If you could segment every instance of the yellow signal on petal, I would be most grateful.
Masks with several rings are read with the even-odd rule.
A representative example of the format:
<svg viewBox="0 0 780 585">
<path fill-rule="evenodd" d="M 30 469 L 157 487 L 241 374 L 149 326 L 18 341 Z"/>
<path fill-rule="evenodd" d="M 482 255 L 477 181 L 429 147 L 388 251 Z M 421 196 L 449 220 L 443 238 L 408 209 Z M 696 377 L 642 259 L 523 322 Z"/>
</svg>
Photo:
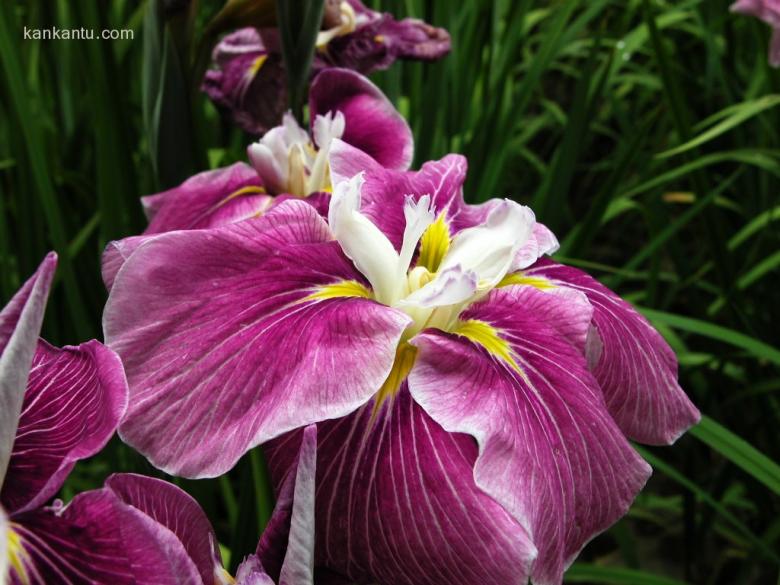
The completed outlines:
<svg viewBox="0 0 780 585">
<path fill-rule="evenodd" d="M 248 73 L 250 77 L 254 78 L 262 67 L 268 58 L 268 54 L 257 57 L 250 67 Z"/>
<path fill-rule="evenodd" d="M 9 564 L 12 571 L 23 585 L 29 585 L 30 581 L 25 565 L 29 563 L 29 555 L 22 545 L 22 540 L 19 534 L 14 531 L 14 526 L 12 523 L 7 533 L 7 552 Z"/>
<path fill-rule="evenodd" d="M 498 287 L 501 287 L 513 285 L 525 285 L 534 287 L 541 290 L 548 290 L 555 289 L 556 285 L 552 283 L 552 281 L 542 277 L 529 276 L 522 272 L 518 272 L 508 274 L 499 282 Z"/>
<path fill-rule="evenodd" d="M 376 416 L 377 412 L 387 399 L 394 397 L 398 392 L 402 383 L 406 379 L 414 364 L 417 353 L 417 348 L 404 340 L 397 347 L 394 361 L 390 372 L 375 396 L 375 401 L 373 411 L 373 416 Z"/>
<path fill-rule="evenodd" d="M 458 323 L 452 332 L 465 338 L 482 347 L 493 357 L 505 363 L 524 378 L 525 376 L 515 359 L 511 347 L 507 341 L 500 336 L 499 330 L 484 321 L 476 320 L 467 320 Z"/>
<path fill-rule="evenodd" d="M 435 273 L 439 267 L 450 246 L 450 236 L 449 227 L 444 211 L 437 218 L 426 230 L 423 234 L 420 241 L 420 253 L 417 266 L 422 266 L 428 269 L 431 273 Z"/>
<path fill-rule="evenodd" d="M 371 292 L 366 286 L 356 281 L 350 280 L 348 281 L 342 281 L 318 287 L 315 292 L 302 299 L 302 301 L 307 301 L 354 297 L 365 298 L 371 298 Z"/>
</svg>

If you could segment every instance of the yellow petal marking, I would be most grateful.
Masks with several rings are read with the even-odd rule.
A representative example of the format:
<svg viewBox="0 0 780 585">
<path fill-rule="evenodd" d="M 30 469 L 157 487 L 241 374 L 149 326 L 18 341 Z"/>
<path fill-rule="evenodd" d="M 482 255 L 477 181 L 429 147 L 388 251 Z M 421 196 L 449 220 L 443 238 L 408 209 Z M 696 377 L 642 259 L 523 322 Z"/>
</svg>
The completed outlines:
<svg viewBox="0 0 780 585">
<path fill-rule="evenodd" d="M 257 57 L 250 67 L 248 73 L 250 77 L 254 78 L 267 60 L 268 56 L 267 54 Z"/>
<path fill-rule="evenodd" d="M 371 291 L 361 283 L 351 280 L 346 280 L 318 287 L 315 292 L 302 299 L 302 302 L 307 301 L 354 297 L 365 298 L 371 298 Z"/>
<path fill-rule="evenodd" d="M 373 416 L 375 417 L 378 411 L 387 399 L 394 397 L 398 392 L 402 383 L 406 379 L 414 364 L 417 353 L 417 348 L 404 340 L 397 347 L 394 361 L 390 372 L 375 396 L 375 401 L 373 409 Z"/>
<path fill-rule="evenodd" d="M 534 287 L 541 290 L 548 290 L 555 289 L 556 285 L 552 283 L 552 281 L 542 277 L 529 276 L 522 272 L 517 272 L 515 273 L 508 274 L 499 282 L 498 287 L 502 287 L 512 285 L 525 285 Z"/>
<path fill-rule="evenodd" d="M 420 242 L 420 253 L 417 266 L 422 266 L 428 269 L 431 273 L 435 273 L 439 267 L 450 246 L 450 238 L 449 227 L 444 211 L 437 218 L 426 230 L 422 236 Z"/>
<path fill-rule="evenodd" d="M 516 372 L 526 379 L 525 375 L 515 360 L 511 347 L 507 341 L 501 337 L 499 330 L 486 322 L 478 320 L 467 320 L 458 323 L 452 332 L 465 338 L 482 347 L 493 357 L 503 362 Z"/>
<path fill-rule="evenodd" d="M 30 583 L 30 579 L 25 568 L 25 561 L 29 562 L 29 556 L 27 552 L 23 547 L 21 538 L 18 533 L 14 531 L 12 523 L 7 533 L 7 551 L 9 562 L 11 569 L 18 577 L 22 584 L 27 585 Z"/>
</svg>

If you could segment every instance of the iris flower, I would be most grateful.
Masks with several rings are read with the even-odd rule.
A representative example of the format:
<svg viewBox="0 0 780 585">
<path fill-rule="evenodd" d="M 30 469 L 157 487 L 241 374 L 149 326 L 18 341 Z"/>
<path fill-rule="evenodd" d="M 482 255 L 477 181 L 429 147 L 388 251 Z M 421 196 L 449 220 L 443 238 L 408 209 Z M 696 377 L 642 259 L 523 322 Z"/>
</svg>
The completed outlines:
<svg viewBox="0 0 780 585">
<path fill-rule="evenodd" d="M 67 506 L 56 500 L 51 506 L 46 505 L 58 491 L 77 461 L 97 453 L 113 434 L 127 404 L 127 386 L 121 362 L 113 352 L 96 341 L 58 349 L 37 338 L 57 260 L 52 253 L 0 313 L 0 531 L 0 583 L 31 585 L 107 583 L 126 585 L 153 583 L 164 585 L 224 585 L 233 581 L 222 566 L 213 529 L 197 503 L 182 490 L 164 481 L 133 474 L 116 474 L 107 479 L 104 487 L 77 495 Z M 273 531 L 268 530 L 266 540 L 283 541 L 290 524 L 284 522 L 293 504 L 290 486 L 282 490 Z M 303 441 L 299 477 L 313 477 L 314 444 L 310 438 Z M 297 514 L 309 525 L 313 514 L 313 488 L 306 488 L 299 499 L 311 503 Z M 279 550 L 263 545 L 257 552 L 272 567 Z M 317 440 L 315 427 L 306 432 Z"/>
<path fill-rule="evenodd" d="M 56 264 L 54 254 L 47 257 L 34 275 L 13 298 L 0 314 L 0 515 L 4 520 L 0 529 L 0 582 L 29 585 L 107 582 L 123 584 L 150 582 L 150 576 L 164 571 L 151 543 L 143 539 L 144 530 L 101 490 L 80 494 L 67 507 L 56 501 L 52 506 L 45 506 L 59 490 L 76 461 L 92 455 L 101 449 L 113 434 L 126 407 L 127 387 L 121 363 L 114 353 L 94 340 L 75 347 L 56 348 L 37 338 Z"/>
<path fill-rule="evenodd" d="M 132 402 L 119 434 L 164 471 L 194 477 L 214 476 L 229 470 L 247 449 L 274 439 L 269 458 L 277 478 L 289 472 L 291 454 L 297 453 L 297 428 L 319 422 L 317 489 L 316 564 L 355 581 L 399 584 L 478 583 L 557 583 L 585 543 L 623 515 L 651 472 L 626 437 L 654 444 L 671 443 L 700 416 L 677 383 L 675 356 L 660 336 L 632 307 L 584 273 L 542 258 L 557 248 L 555 237 L 526 208 L 506 199 L 468 207 L 461 197 L 467 162 L 455 154 L 425 165 L 419 172 L 390 171 L 342 141 L 332 142 L 329 165 L 335 187 L 326 222 L 312 206 L 298 200 L 286 200 L 261 217 L 217 228 L 166 233 L 138 247 L 118 273 L 103 317 L 107 343 L 121 355 L 128 372 Z"/>
<path fill-rule="evenodd" d="M 450 51 L 450 36 L 444 29 L 433 27 L 420 20 L 409 18 L 397 21 L 389 14 L 376 12 L 367 8 L 358 0 L 328 2 L 323 27 L 316 41 L 317 49 L 313 64 L 313 73 L 332 67 L 343 67 L 365 74 L 389 67 L 397 58 L 431 61 L 441 58 Z M 260 134 L 279 123 L 287 103 L 286 80 L 277 29 L 257 29 L 249 27 L 240 29 L 224 37 L 212 53 L 216 68 L 206 72 L 202 88 L 214 102 L 230 110 L 236 123 L 249 133 Z"/>
<path fill-rule="evenodd" d="M 770 64 L 774 67 L 780 67 L 780 0 L 739 0 L 731 6 L 731 11 L 753 16 L 763 21 L 772 27 L 772 34 L 769 51 L 769 58 Z"/>
<path fill-rule="evenodd" d="M 326 212 L 329 193 L 332 189 L 328 160 L 331 140 L 339 138 L 367 154 L 382 166 L 399 170 L 408 169 L 413 156 L 413 138 L 408 124 L 379 89 L 365 77 L 346 69 L 328 69 L 319 74 L 312 83 L 309 96 L 309 106 L 312 125 L 309 133 L 300 128 L 292 116 L 286 114 L 283 124 L 270 130 L 263 138 L 247 147 L 250 164 L 241 162 L 222 168 L 197 174 L 179 186 L 164 192 L 141 198 L 149 223 L 143 235 L 112 242 L 107 248 L 103 263 L 103 276 L 106 284 L 110 289 L 117 270 L 138 245 L 159 233 L 176 230 L 211 228 L 263 214 L 274 205 L 291 197 L 307 197 L 314 206 Z"/>
</svg>

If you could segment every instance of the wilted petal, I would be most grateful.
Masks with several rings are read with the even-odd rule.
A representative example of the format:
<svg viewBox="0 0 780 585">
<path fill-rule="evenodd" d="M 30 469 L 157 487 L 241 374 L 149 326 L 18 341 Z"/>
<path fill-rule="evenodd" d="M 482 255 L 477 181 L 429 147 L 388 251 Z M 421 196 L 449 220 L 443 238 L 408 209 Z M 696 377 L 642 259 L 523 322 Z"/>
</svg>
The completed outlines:
<svg viewBox="0 0 780 585">
<path fill-rule="evenodd" d="M 249 133 L 260 135 L 279 123 L 287 104 L 287 84 L 281 54 L 268 51 L 257 29 L 250 27 L 240 29 L 224 37 L 215 48 L 212 57 L 216 67 L 206 72 L 201 88 L 214 102 L 230 111 L 235 122 Z"/>
<path fill-rule="evenodd" d="M 8 471 L 0 496 L 3 506 L 13 514 L 40 507 L 55 495 L 77 461 L 95 454 L 105 445 L 114 433 L 127 405 L 127 385 L 122 365 L 116 354 L 95 340 L 76 347 L 56 348 L 41 340 L 33 361 Z"/>
<path fill-rule="evenodd" d="M 286 431 L 327 418 L 345 415 L 367 401 L 389 372 L 399 337 L 410 320 L 403 314 L 364 298 L 333 298 L 315 294 L 334 283 L 363 280 L 333 240 L 327 225 L 312 207 L 302 201 L 285 201 L 260 218 L 215 229 L 168 233 L 139 247 L 119 272 L 104 312 L 106 342 L 119 353 L 125 363 L 130 387 L 130 408 L 119 430 L 122 438 L 145 454 L 157 467 L 184 476 L 216 476 L 228 470 L 246 450 Z"/>
<path fill-rule="evenodd" d="M 30 368 L 35 351 L 49 291 L 56 267 L 57 259 L 56 254 L 50 253 L 43 261 L 35 273 L 0 312 L 0 486 L 2 486 L 10 459 L 23 402 Z"/>
<path fill-rule="evenodd" d="M 593 372 L 602 389 L 609 412 L 621 428 L 631 439 L 650 444 L 668 444 L 673 442 L 691 426 L 698 422 L 700 415 L 677 382 L 677 361 L 673 351 L 657 331 L 629 304 L 587 274 L 577 269 L 555 263 L 549 260 L 542 260 L 526 272 L 527 275 L 549 279 L 554 285 L 571 287 L 586 294 L 594 309 L 593 321 L 602 344 L 601 355 Z"/>
<path fill-rule="evenodd" d="M 451 47 L 450 35 L 446 30 L 432 26 L 420 20 L 409 18 L 398 21 L 389 13 L 379 13 L 368 9 L 358 0 L 348 0 L 358 16 L 356 31 L 333 39 L 327 44 L 327 50 L 317 55 L 315 62 L 316 67 L 330 66 L 343 67 L 367 74 L 380 69 L 387 69 L 397 58 L 430 61 L 436 60 L 447 54 Z"/>
<path fill-rule="evenodd" d="M 230 166 L 197 174 L 190 178 L 180 185 L 164 192 L 142 198 L 142 202 L 150 223 L 144 233 L 151 234 L 183 229 L 192 229 L 214 227 L 252 216 L 266 208 L 270 199 L 265 193 L 262 182 L 256 171 L 249 165 L 239 162 Z"/>
<path fill-rule="evenodd" d="M 157 479 L 134 474 L 113 474 L 106 482 L 106 488 L 116 496 L 120 501 L 169 530 L 175 535 L 196 567 L 204 584 L 217 583 L 216 579 L 224 574 L 215 534 L 207 517 L 196 501 L 188 494 L 171 483 Z"/>
<path fill-rule="evenodd" d="M 631 447 L 609 415 L 597 384 L 587 369 L 581 350 L 572 346 L 560 333 L 558 324 L 571 317 L 571 307 L 561 299 L 529 287 L 516 287 L 492 292 L 485 302 L 472 306 L 460 316 L 467 324 L 475 320 L 482 328 L 481 336 L 454 335 L 428 329 L 411 342 L 419 348 L 417 361 L 408 379 L 412 396 L 430 416 L 451 433 L 468 433 L 478 441 L 480 454 L 473 472 L 477 485 L 498 500 L 529 533 L 539 553 L 531 571 L 534 584 L 561 584 L 563 572 L 587 541 L 623 516 L 650 474 L 650 468 Z M 590 318 L 589 310 L 577 319 L 584 337 Z"/>
<path fill-rule="evenodd" d="M 322 71 L 315 78 L 311 86 L 309 97 L 310 116 L 313 121 L 318 115 L 323 116 L 330 112 L 340 112 L 344 115 L 345 128 L 341 139 L 371 156 L 384 167 L 401 170 L 407 170 L 413 158 L 413 137 L 408 124 L 378 87 L 362 75 L 349 70 L 333 68 Z"/>
<path fill-rule="evenodd" d="M 204 585 L 197 569 L 174 533 L 146 516 L 123 504 L 107 488 L 83 493 L 77 496 L 64 508 L 45 508 L 14 516 L 14 530 L 19 538 L 25 567 L 23 576 L 12 576 L 12 582 L 32 585 L 109 583 L 119 585 L 137 585 L 141 583 L 154 583 L 160 585 Z"/>
<path fill-rule="evenodd" d="M 477 452 L 476 443 L 469 436 L 447 433 L 413 402 L 404 384 L 395 399 L 387 402 L 375 416 L 371 404 L 347 417 L 317 424 L 319 437 L 316 506 L 316 564 L 360 583 L 392 583 L 396 585 L 502 585 L 524 582 L 535 552 L 525 532 L 502 508 L 475 485 L 472 474 Z M 300 438 L 300 432 L 276 440 L 267 451 L 271 470 L 278 486 L 293 464 Z"/>
</svg>

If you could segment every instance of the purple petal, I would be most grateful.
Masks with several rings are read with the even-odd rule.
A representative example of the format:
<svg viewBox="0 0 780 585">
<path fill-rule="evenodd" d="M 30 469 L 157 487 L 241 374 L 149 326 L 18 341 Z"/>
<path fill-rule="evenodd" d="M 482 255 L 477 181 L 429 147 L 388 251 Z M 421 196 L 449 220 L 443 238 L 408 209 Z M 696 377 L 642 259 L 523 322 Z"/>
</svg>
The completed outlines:
<svg viewBox="0 0 780 585">
<path fill-rule="evenodd" d="M 200 173 L 188 179 L 179 186 L 158 194 L 144 197 L 142 201 L 150 223 L 144 233 L 151 234 L 183 229 L 191 229 L 215 227 L 253 216 L 267 208 L 271 199 L 264 191 L 262 182 L 256 171 L 248 164 L 239 162 L 227 167 Z"/>
<path fill-rule="evenodd" d="M 15 438 L 29 373 L 35 351 L 49 291 L 57 263 L 57 255 L 51 252 L 43 261 L 35 273 L 0 312 L 0 486 L 3 485 Z"/>
<path fill-rule="evenodd" d="M 335 38 L 328 43 L 326 52 L 318 53 L 315 63 L 317 67 L 331 66 L 348 68 L 365 74 L 382 69 L 386 69 L 397 59 L 407 59 L 433 61 L 445 56 L 451 49 L 450 35 L 446 30 L 432 26 L 420 20 L 409 18 L 397 21 L 389 13 L 379 13 L 368 9 L 358 0 L 348 0 L 358 15 L 358 23 L 355 31 Z"/>
<path fill-rule="evenodd" d="M 404 384 L 397 396 L 374 415 L 370 404 L 348 417 L 318 424 L 318 456 L 316 506 L 316 565 L 362 583 L 392 583 L 396 585 L 502 585 L 525 582 L 535 552 L 525 532 L 498 504 L 479 489 L 473 481 L 473 465 L 477 455 L 476 443 L 470 437 L 446 432 L 412 401 Z M 268 452 L 271 471 L 278 485 L 294 462 L 301 433 L 295 433 L 275 441 Z"/>
<path fill-rule="evenodd" d="M 254 555 L 250 555 L 240 565 L 237 572 L 235 582 L 236 585 L 276 585 L 271 577 L 265 571 L 258 558 Z"/>
<path fill-rule="evenodd" d="M 632 501 L 649 476 L 651 468 L 633 450 L 608 413 L 595 380 L 588 371 L 581 350 L 572 346 L 561 334 L 559 324 L 574 312 L 565 300 L 527 286 L 495 291 L 485 301 L 469 308 L 461 317 L 464 321 L 476 320 L 492 327 L 507 346 L 510 358 L 501 357 L 463 336 L 428 330 L 412 341 L 420 349 L 409 379 L 410 392 L 426 412 L 449 432 L 470 434 L 478 441 L 480 453 L 474 471 L 475 483 L 496 499 L 531 535 L 539 553 L 531 571 L 533 583 L 561 583 L 563 573 L 586 543 L 625 514 Z M 579 327 L 585 335 L 590 317 L 590 311 L 580 311 Z"/>
<path fill-rule="evenodd" d="M 320 286 L 347 280 L 362 281 L 315 209 L 302 201 L 285 201 L 260 218 L 215 229 L 171 232 L 142 245 L 128 260 L 115 281 L 103 316 L 106 341 L 124 360 L 130 387 L 130 407 L 119 432 L 123 439 L 149 457 L 155 465 L 174 474 L 197 477 L 218 475 L 230 469 L 246 450 L 284 432 L 324 419 L 345 415 L 367 401 L 389 373 L 399 338 L 410 319 L 404 314 L 364 298 L 310 299 Z"/>
<path fill-rule="evenodd" d="M 133 236 L 118 240 L 112 241 L 108 243 L 103 253 L 101 260 L 101 274 L 106 289 L 110 291 L 114 283 L 117 274 L 128 258 L 145 242 L 157 237 L 157 234 Z"/>
<path fill-rule="evenodd" d="M 317 430 L 315 425 L 311 425 L 304 430 L 297 458 L 286 477 L 277 497 L 277 502 L 271 519 L 258 545 L 255 559 L 250 564 L 260 563 L 280 585 L 312 585 L 314 560 L 315 494 L 315 485 L 317 446 Z"/>
<path fill-rule="evenodd" d="M 407 170 L 413 158 L 413 139 L 410 127 L 378 87 L 360 74 L 344 69 L 326 69 L 317 75 L 311 85 L 309 95 L 310 117 L 313 121 L 317 115 L 324 115 L 330 112 L 343 112 L 346 121 L 345 130 L 341 139 L 368 154 L 385 167 L 400 170 Z"/>
<path fill-rule="evenodd" d="M 12 583 L 28 583 L 32 585 L 43 585 L 62 583 L 77 585 L 99 583 L 110 583 L 120 585 L 135 585 L 139 583 L 153 583 L 161 585 L 203 585 L 200 575 L 176 536 L 169 530 L 120 502 L 109 490 L 101 489 L 80 494 L 67 506 L 63 508 L 46 508 L 14 516 L 14 530 L 20 538 L 25 555 L 26 580 L 12 577 Z"/>
<path fill-rule="evenodd" d="M 201 88 L 214 102 L 230 111 L 235 122 L 242 128 L 252 134 L 260 135 L 279 123 L 287 103 L 287 87 L 282 58 L 277 52 L 269 53 L 258 31 L 253 27 L 240 29 L 224 37 L 215 48 L 212 57 L 216 67 L 206 72 Z"/>
<path fill-rule="evenodd" d="M 13 514 L 40 507 L 55 495 L 77 461 L 93 455 L 103 447 L 114 433 L 127 405 L 127 386 L 122 365 L 116 354 L 95 340 L 76 347 L 56 348 L 40 340 L 32 365 L 7 476 L 0 495 L 3 506 Z"/>
<path fill-rule="evenodd" d="M 215 575 L 221 574 L 222 565 L 216 537 L 208 519 L 198 504 L 189 494 L 172 484 L 161 480 L 134 474 L 113 474 L 106 482 L 106 486 L 119 500 L 172 532 L 177 538 L 197 568 L 203 583 L 215 583 Z"/>
<path fill-rule="evenodd" d="M 674 353 L 658 332 L 632 306 L 582 271 L 546 260 L 542 260 L 525 273 L 531 276 L 549 279 L 556 285 L 570 287 L 585 293 L 594 308 L 593 322 L 602 344 L 601 356 L 592 372 L 601 387 L 609 411 L 624 433 L 634 440 L 650 444 L 670 444 L 700 419 L 700 414 L 677 382 L 677 361 Z"/>
</svg>

